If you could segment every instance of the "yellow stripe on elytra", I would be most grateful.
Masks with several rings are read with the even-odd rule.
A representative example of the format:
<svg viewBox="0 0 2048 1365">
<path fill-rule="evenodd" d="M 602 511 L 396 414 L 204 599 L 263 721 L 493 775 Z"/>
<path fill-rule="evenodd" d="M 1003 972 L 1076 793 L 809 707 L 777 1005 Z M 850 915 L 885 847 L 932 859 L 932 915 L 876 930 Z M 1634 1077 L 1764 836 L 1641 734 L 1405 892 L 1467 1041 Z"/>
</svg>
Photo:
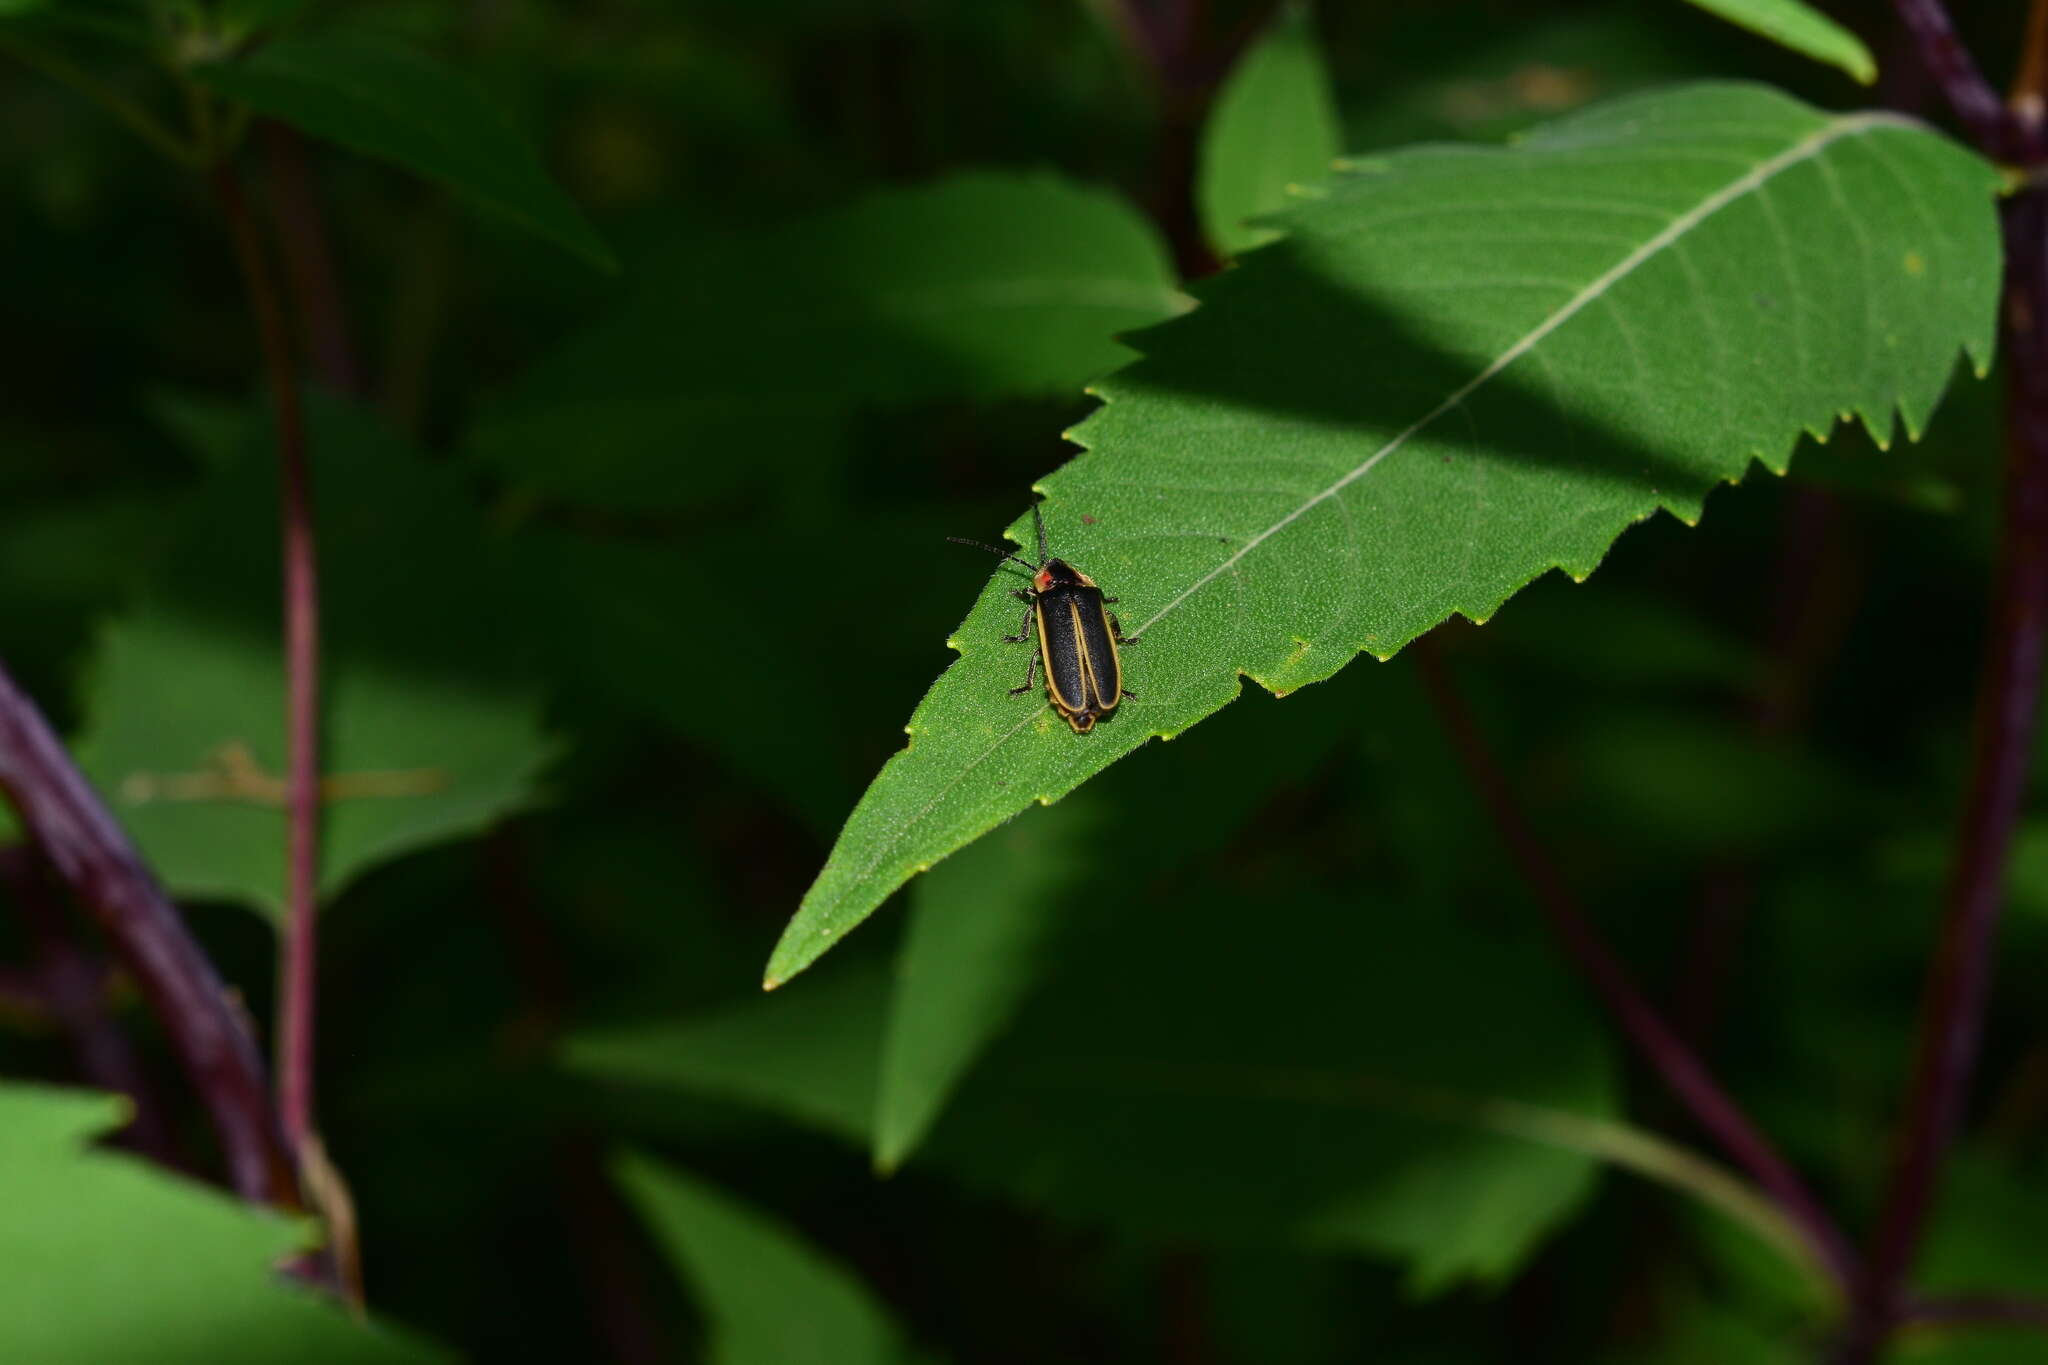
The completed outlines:
<svg viewBox="0 0 2048 1365">
<path fill-rule="evenodd" d="M 1105 688 L 1097 666 L 1098 662 L 1092 652 L 1083 650 L 1084 670 L 1094 709 L 1103 713 L 1115 708 L 1120 697 L 1120 669 L 1115 661 L 1113 635 L 1110 631 L 1106 609 L 1097 607 L 1102 613 L 1102 623 L 1112 651 L 1110 670 L 1113 676 L 1111 685 Z M 1080 634 L 1079 612 L 1076 608 L 1077 638 Z"/>
</svg>

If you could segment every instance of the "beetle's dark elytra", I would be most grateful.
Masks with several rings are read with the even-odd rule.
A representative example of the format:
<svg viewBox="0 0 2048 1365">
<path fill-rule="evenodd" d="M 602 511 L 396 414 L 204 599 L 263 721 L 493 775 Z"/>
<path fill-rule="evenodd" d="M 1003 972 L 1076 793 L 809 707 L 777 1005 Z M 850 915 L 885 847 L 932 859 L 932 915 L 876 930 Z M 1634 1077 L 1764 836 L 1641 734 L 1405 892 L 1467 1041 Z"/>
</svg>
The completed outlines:
<svg viewBox="0 0 2048 1365">
<path fill-rule="evenodd" d="M 1122 694 L 1120 658 L 1101 590 L 1056 559 L 1040 577 L 1052 579 L 1053 586 L 1040 588 L 1033 603 L 1049 699 L 1078 733 L 1092 729 L 1095 720 L 1116 708 Z M 1075 582 L 1062 582 L 1053 567 L 1067 570 Z"/>
<path fill-rule="evenodd" d="M 1102 590 L 1086 575 L 1063 560 L 1049 556 L 1042 515 L 1034 504 L 1041 560 L 1035 566 L 993 546 L 980 546 L 1032 571 L 1032 587 L 1014 594 L 1030 602 L 1016 635 L 1003 637 L 1006 643 L 1025 643 L 1035 628 L 1038 644 L 1023 686 L 1010 690 L 1013 696 L 1033 691 L 1038 669 L 1043 666 L 1047 699 L 1077 733 L 1087 733 L 1125 697 L 1134 696 L 1123 688 L 1119 645 L 1128 644 Z"/>
</svg>

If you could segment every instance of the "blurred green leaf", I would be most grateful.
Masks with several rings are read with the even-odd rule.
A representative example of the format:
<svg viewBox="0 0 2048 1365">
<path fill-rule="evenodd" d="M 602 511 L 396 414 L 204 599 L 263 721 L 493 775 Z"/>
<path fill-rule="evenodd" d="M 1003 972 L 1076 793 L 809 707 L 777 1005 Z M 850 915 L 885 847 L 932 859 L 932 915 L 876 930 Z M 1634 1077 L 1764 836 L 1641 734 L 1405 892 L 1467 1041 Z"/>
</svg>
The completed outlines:
<svg viewBox="0 0 2048 1365">
<path fill-rule="evenodd" d="M 784 1225 L 736 1201 L 709 1184 L 631 1152 L 615 1162 L 615 1176 L 646 1220 L 677 1274 L 692 1288 L 709 1327 L 708 1359 L 716 1365 L 906 1365 L 911 1358 L 899 1329 L 871 1292 L 848 1271 Z"/>
<path fill-rule="evenodd" d="M 1430 913 L 1366 915 L 1345 902 L 1268 888 L 1257 935 L 1244 932 L 1238 900 L 1206 883 L 1162 900 L 1129 901 L 1114 870 L 1088 879 L 1070 895 L 1101 912 L 1074 919 L 1016 1022 L 973 1069 L 925 1142 L 923 1163 L 1076 1221 L 1107 1222 L 1146 1236 L 1254 1246 L 1299 1245 L 1368 1250 L 1404 1263 L 1419 1292 L 1504 1277 L 1588 1194 L 1597 1165 L 1612 1159 L 1686 1189 L 1696 1185 L 1645 1159 L 1617 1123 L 1611 1063 L 1599 1029 L 1539 946 Z M 732 1099 L 780 1111 L 859 1143 L 868 1140 L 887 982 L 879 974 L 844 970 L 699 1021 L 580 1035 L 563 1054 L 570 1067 L 607 1080 Z"/>
<path fill-rule="evenodd" d="M 617 268 L 613 254 L 568 196 L 550 179 L 533 147 L 467 73 L 384 37 L 340 30 L 281 37 L 261 44 L 235 61 L 195 66 L 191 75 L 202 85 L 265 114 L 366 155 L 389 161 L 444 185 L 473 204 L 563 248 L 602 270 Z"/>
<path fill-rule="evenodd" d="M 1198 196 L 1205 233 L 1222 253 L 1234 255 L 1274 239 L 1279 232 L 1251 221 L 1286 207 L 1291 192 L 1326 180 L 1341 149 L 1338 117 L 1310 12 L 1304 4 L 1287 4 L 1269 30 L 1239 59 L 1220 91 L 1203 136 Z"/>
<path fill-rule="evenodd" d="M 1977 405 L 1966 400 L 1946 404 L 1937 437 L 1914 447 L 1897 444 L 1888 449 L 1877 449 L 1861 429 L 1840 430 L 1826 443 L 1813 443 L 1799 451 L 1793 470 L 1794 478 L 1836 491 L 1884 501 L 1928 514 L 1953 515 L 1961 511 L 1968 495 L 1965 484 L 1942 465 L 1940 446 L 1960 446 L 1971 453 L 1971 463 L 1977 463 L 1976 453 L 1996 443 L 1996 438 L 1971 440 L 1967 436 L 1990 435 L 1973 431 L 1960 438 L 1957 410 Z"/>
<path fill-rule="evenodd" d="M 309 0 L 217 0 L 216 11 L 218 21 L 223 31 L 232 38 L 286 24 L 295 19 L 307 9 Z"/>
<path fill-rule="evenodd" d="M 1885 1360 L 1885 1365 L 2037 1365 L 2043 1354 L 2043 1331 L 2039 1326 L 1973 1322 L 1954 1324 L 1913 1324 L 1901 1330 Z"/>
<path fill-rule="evenodd" d="M 33 27 L 56 33 L 69 32 L 139 47 L 154 37 L 154 17 L 143 0 L 5 0 L 0 5 L 0 20 L 12 21 L 25 20 Z"/>
<path fill-rule="evenodd" d="M 1877 865 L 1885 876 L 1910 887 L 1931 905 L 1939 894 L 1954 857 L 1953 834 L 1945 830 L 1931 830 L 1893 840 L 1878 850 Z M 2015 831 L 2007 868 L 2006 886 L 2008 903 L 2013 913 L 2048 924 L 2048 819 L 2036 818 L 2025 819 Z"/>
<path fill-rule="evenodd" d="M 1708 687 L 1739 694 L 1755 687 L 1763 669 L 1754 645 L 1688 611 L 1686 604 L 1601 578 L 1581 585 L 1549 576 L 1530 585 L 1516 600 L 1515 609 L 1488 625 L 1488 634 L 1524 659 L 1588 682 L 1660 690 Z"/>
<path fill-rule="evenodd" d="M 1749 854 L 1793 843 L 1827 830 L 1866 827 L 1878 801 L 1872 781 L 1836 771 L 1818 756 L 1786 744 L 1765 740 L 1732 719 L 1717 720 L 1669 708 L 1610 707 L 1579 732 L 1559 740 L 1561 760 L 1572 764 L 1589 797 L 1625 839 L 1698 857 Z"/>
<path fill-rule="evenodd" d="M 1979 1148 L 1954 1152 L 1944 1164 L 1934 1217 L 1916 1270 L 1915 1288 L 1926 1294 L 2039 1300 L 2048 1296 L 2048 1274 L 2032 1232 L 2048 1214 L 2048 1203 L 2039 1162 Z M 1904 1331 L 1889 1360 L 1901 1365 L 2020 1365 L 2043 1358 L 2043 1335 L 2039 1326 L 1928 1323 Z"/>
<path fill-rule="evenodd" d="M 605 506 L 648 507 L 690 502 L 733 479 L 810 480 L 839 450 L 837 430 L 847 409 L 941 398 L 1066 394 L 1128 358 L 1113 337 L 1183 309 L 1164 248 L 1141 214 L 1113 194 L 1042 175 L 978 173 L 868 196 L 846 207 L 736 241 L 687 241 L 635 267 L 616 308 L 532 368 L 468 434 L 471 452 L 535 491 Z"/>
<path fill-rule="evenodd" d="M 1706 494 L 1759 458 L 1779 470 L 1796 439 L 1852 412 L 1888 438 L 1895 410 L 1917 436 L 1951 375 L 1959 346 L 1984 366 L 1993 346 L 1998 253 L 1991 170 L 1952 143 L 1890 113 L 1829 117 L 1762 88 L 1708 84 L 1618 101 L 1549 125 L 1508 149 L 1423 148 L 1352 165 L 1326 196 L 1292 213 L 1286 238 L 1205 284 L 1195 313 L 1144 335 L 1144 358 L 1102 385 L 1105 402 L 1076 435 L 1090 451 L 1041 484 L 1054 549 L 1122 598 L 1133 699 L 1089 735 L 1074 735 L 1041 699 L 1009 697 L 1021 652 L 998 641 L 1015 628 L 1015 571 L 998 571 L 951 640 L 960 654 L 905 727 L 912 738 L 865 794 L 768 965 L 769 981 L 785 980 L 840 940 L 896 887 L 1034 800 L 1053 801 L 1152 737 L 1177 734 L 1237 696 L 1245 676 L 1280 694 L 1329 676 L 1362 649 L 1383 658 L 1454 612 L 1484 621 L 1516 590 L 1553 566 L 1584 578 L 1623 529 L 1661 509 L 1696 522 Z"/>
<path fill-rule="evenodd" d="M 24 500 L 0 514 L 0 617 L 8 621 L 5 660 L 18 679 L 40 681 L 46 670 L 59 670 L 65 683 L 87 650 L 97 619 L 120 604 L 131 589 L 136 572 L 161 552 L 168 531 L 162 500 L 129 496 L 118 501 L 99 498 L 51 503 Z M 68 693 L 39 697 L 42 706 L 65 725 L 73 702 Z"/>
<path fill-rule="evenodd" d="M 1747 1365 L 1799 1365 L 1811 1359 L 1811 1346 L 1794 1334 L 1774 1335 L 1732 1311 L 1703 1304 L 1690 1304 L 1673 1315 L 1656 1345 L 1646 1348 L 1635 1346 L 1600 1356 L 1603 1365 Z"/>
<path fill-rule="evenodd" d="M 1860 84 L 1869 85 L 1876 81 L 1877 64 L 1865 45 L 1851 32 L 1801 0 L 1687 0 L 1691 4 L 1794 51 L 1841 70 Z"/>
<path fill-rule="evenodd" d="M 892 1170 L 919 1144 L 954 1089 L 990 1039 L 1006 1027 L 1034 982 L 1059 918 L 1068 913 L 1083 851 L 1077 846 L 1094 833 L 1105 812 L 1077 802 L 1072 808 L 1027 813 L 918 885 L 900 954 L 884 1032 L 874 1137 L 876 1163 Z"/>
<path fill-rule="evenodd" d="M 1344 120 L 1343 145 L 1353 153 L 1449 139 L 1501 139 L 1595 101 L 1687 81 L 1726 78 L 1730 63 L 1681 24 L 1645 22 L 1643 5 L 1627 0 L 1589 6 L 1526 6 L 1508 12 L 1471 2 L 1441 10 L 1445 21 L 1435 25 L 1381 24 L 1367 52 L 1372 80 L 1347 90 L 1340 107 Z"/>
<path fill-rule="evenodd" d="M 883 971 L 863 965 L 822 979 L 815 989 L 769 1000 L 753 999 L 731 1008 L 683 1021 L 587 1030 L 573 1035 L 559 1048 L 559 1060 L 570 1070 L 609 1082 L 699 1093 L 770 1109 L 855 1143 L 868 1143 L 874 1125 L 878 1046 L 890 985 Z"/>
<path fill-rule="evenodd" d="M 459 487 L 371 417 L 317 397 L 308 409 L 322 565 L 324 771 L 330 792 L 323 819 L 321 891 L 329 899 L 365 868 L 430 844 L 475 833 L 533 799 L 533 787 L 553 748 L 539 731 L 539 703 L 510 574 Z M 87 690 L 79 759 L 160 875 L 177 894 L 222 897 L 278 915 L 284 898 L 283 682 L 278 628 L 275 469 L 266 430 L 251 430 L 238 459 L 180 516 L 179 542 L 132 610 L 105 629 Z"/>
<path fill-rule="evenodd" d="M 1440 1117 L 1471 1122 L 1492 1130 L 1592 1156 L 1689 1197 L 1746 1233 L 1756 1244 L 1774 1255 L 1773 1269 L 1781 1275 L 1789 1266 L 1807 1298 L 1832 1309 L 1840 1307 L 1829 1271 L 1810 1248 L 1797 1224 L 1768 1196 L 1741 1177 L 1694 1152 L 1646 1130 L 1622 1123 L 1507 1101 L 1469 1101 L 1416 1096 L 1418 1113 L 1436 1108 Z"/>
<path fill-rule="evenodd" d="M 1952 1154 L 1945 1165 L 1935 1211 L 1915 1277 L 1916 1286 L 1924 1292 L 2048 1296 L 2048 1267 L 2040 1259 L 2038 1241 L 2029 1234 L 2048 1213 L 2048 1190 L 2043 1187 L 2040 1164 L 1981 1149 L 1965 1149 Z"/>
<path fill-rule="evenodd" d="M 307 1243 L 308 1225 L 234 1200 L 219 1191 L 161 1171 L 130 1155 L 93 1147 L 91 1140 L 124 1124 L 124 1103 L 119 1097 L 9 1083 L 0 1087 L 0 1175 L 0 1255 L 9 1269 L 0 1279 L 0 1336 L 9 1359 L 46 1365 L 140 1365 L 162 1361 L 204 1361 L 212 1365 L 271 1365 L 282 1360 L 316 1365 L 445 1360 L 443 1352 L 387 1326 L 356 1323 L 340 1307 L 285 1279 L 277 1267 Z"/>
<path fill-rule="evenodd" d="M 1243 923 L 1244 898 L 1205 886 L 1143 904 L 1117 903 L 1099 881 L 1080 896 L 1107 911 L 1090 917 L 1091 934 L 1063 946 L 1058 974 L 1033 994 L 1018 1023 L 974 1071 L 926 1143 L 930 1163 L 1068 1217 L 1107 1221 L 1157 1237 L 1366 1250 L 1403 1263 L 1417 1292 L 1440 1292 L 1463 1280 L 1496 1281 L 1508 1274 L 1588 1195 L 1599 1160 L 1583 1151 L 1504 1134 L 1497 1112 L 1558 1111 L 1580 1124 L 1614 1114 L 1612 1067 L 1598 1027 L 1537 946 L 1440 915 L 1271 888 L 1259 894 L 1256 928 Z"/>
<path fill-rule="evenodd" d="M 821 838 L 829 836 L 862 775 L 845 754 L 846 735 L 876 735 L 866 751 L 887 743 L 888 723 L 876 721 L 876 708 L 897 703 L 917 685 L 875 663 L 913 648 L 920 623 L 941 608 L 947 581 L 936 569 L 950 562 L 955 573 L 972 574 L 958 550 L 931 534 L 928 515 L 909 527 L 901 513 L 881 512 L 863 519 L 863 532 L 898 562 L 916 564 L 889 588 L 887 611 L 873 612 L 858 636 L 848 635 L 849 600 L 841 591 L 819 589 L 817 554 L 804 541 L 748 522 L 708 529 L 675 546 L 540 530 L 519 536 L 514 544 L 528 573 L 522 583 L 537 635 L 553 642 L 549 666 L 569 715 L 627 714 L 686 738 L 729 765 L 729 770 L 793 809 Z M 744 704 L 708 700 L 700 682 L 711 662 L 704 642 L 717 640 L 716 665 L 726 676 L 746 678 Z M 926 638 L 926 654 L 938 655 L 937 642 Z"/>
</svg>

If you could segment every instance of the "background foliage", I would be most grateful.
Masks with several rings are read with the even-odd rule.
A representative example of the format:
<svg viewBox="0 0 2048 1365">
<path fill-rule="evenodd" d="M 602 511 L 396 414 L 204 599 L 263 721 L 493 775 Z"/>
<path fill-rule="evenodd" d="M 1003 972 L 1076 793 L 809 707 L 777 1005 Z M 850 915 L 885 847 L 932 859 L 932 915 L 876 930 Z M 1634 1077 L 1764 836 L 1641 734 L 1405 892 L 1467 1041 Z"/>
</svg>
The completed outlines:
<svg viewBox="0 0 2048 1365">
<path fill-rule="evenodd" d="M 110 103 L 184 129 L 189 92 L 241 157 L 261 218 L 290 227 L 289 157 L 308 173 L 341 288 L 307 353 L 346 355 L 309 396 L 329 635 L 321 1120 L 354 1193 L 375 1326 L 357 1330 L 266 1270 L 308 1233 L 90 1143 L 120 1111 L 45 1084 L 103 1081 L 31 979 L 99 945 L 0 891 L 0 1240 L 41 1278 L 0 1284 L 0 1341 L 36 1360 L 143 1358 L 174 1336 L 192 1358 L 1031 1362 L 1694 1361 L 1804 1359 L 1831 1306 L 1780 1227 L 1651 1133 L 1701 1147 L 1565 970 L 1452 754 L 1413 659 L 1202 660 L 1303 690 L 1277 700 L 1261 687 L 940 862 L 802 980 L 763 998 L 761 965 L 934 676 L 982 691 L 1013 670 L 987 562 L 943 536 L 997 538 L 1130 352 L 1068 489 L 1146 409 L 1195 405 L 1173 352 L 1215 357 L 1235 292 L 1301 287 L 1318 223 L 1373 186 L 1302 195 L 1335 151 L 1365 162 L 1418 141 L 1498 141 L 1589 104 L 1692 80 L 1759 79 L 1824 109 L 1930 105 L 1881 5 L 1828 6 L 1884 63 L 1875 94 L 1855 45 L 1802 28 L 1822 66 L 1683 4 L 1213 5 L 1184 69 L 1163 82 L 1121 37 L 1115 5 L 931 0 L 152 5 L 0 4 L 0 105 L 8 402 L 0 406 L 0 658 L 56 720 L 257 1021 L 266 1019 L 283 874 L 273 431 L 226 235 L 202 177 L 109 113 Z M 1618 948 L 1829 1200 L 1859 1220 L 1877 1188 L 1962 775 L 1995 507 L 1998 385 L 1971 377 L 1985 328 L 1908 304 L 1912 353 L 1826 408 L 1729 416 L 1743 444 L 1611 518 L 1612 551 L 1548 548 L 1438 607 L 1482 605 L 1557 562 L 1488 621 L 1435 633 L 1550 849 Z M 1957 1291 L 2048 1292 L 2014 1212 L 2044 1203 L 2048 812 L 2022 845 L 1982 1087 L 1922 1278 Z M 210 1167 L 206 1130 L 133 991 L 92 971 L 91 1004 L 137 1042 L 144 1099 L 189 1167 Z M 2030 1360 L 2039 1336 L 1919 1331 L 1902 1361 Z M 1887 260 L 1921 228 L 1873 182 L 1847 187 Z M 1985 192 L 1964 232 L 1988 229 L 1988 170 L 1928 138 L 1929 173 Z M 1971 15 L 1983 52 L 2009 50 L 2015 5 Z M 1033 771 L 966 821 L 978 833 L 1028 803 Z M 1137 749 L 1136 708 L 1089 738 Z M 1300 202 L 1304 247 L 1261 216 Z M 1850 269 L 1816 246 L 1800 264 L 1815 279 Z M 278 161 L 269 115 L 307 135 Z M 1480 324 L 1445 309 L 1445 352 Z M 1793 243 L 1833 240 L 1801 209 Z"/>
</svg>

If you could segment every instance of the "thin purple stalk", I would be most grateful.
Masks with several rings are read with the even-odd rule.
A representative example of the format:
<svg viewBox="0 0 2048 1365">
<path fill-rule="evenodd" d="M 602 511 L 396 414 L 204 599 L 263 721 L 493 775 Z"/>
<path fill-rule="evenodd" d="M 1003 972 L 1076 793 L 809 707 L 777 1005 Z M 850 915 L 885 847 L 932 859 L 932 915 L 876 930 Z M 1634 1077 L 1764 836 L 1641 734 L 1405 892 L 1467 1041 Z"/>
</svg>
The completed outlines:
<svg viewBox="0 0 2048 1365">
<path fill-rule="evenodd" d="M 2048 116 L 2048 0 L 2032 0 L 2026 24 L 2021 67 L 2015 78 L 2007 103 L 2019 136 L 2023 141 L 2031 161 L 2038 161 L 2048 149 L 2048 142 L 2043 139 L 2044 116 Z"/>
<path fill-rule="evenodd" d="M 1579 906 L 1526 819 L 1432 639 L 1425 637 L 1414 646 L 1425 685 L 1456 751 L 1502 839 L 1565 952 L 1614 1017 L 1622 1032 L 1668 1089 L 1735 1162 L 1750 1174 L 1802 1233 L 1823 1265 L 1844 1289 L 1855 1277 L 1855 1255 L 1849 1242 L 1800 1177 L 1710 1073 L 1691 1046 L 1649 1003 L 1620 961 Z"/>
<path fill-rule="evenodd" d="M 118 1026 L 108 1006 L 109 965 L 79 941 L 75 926 L 58 903 L 41 858 L 31 844 L 0 848 L 0 879 L 25 920 L 36 946 L 38 978 L 48 1013 L 68 1037 L 81 1077 L 97 1088 L 126 1095 L 133 1106 L 132 1119 L 116 1138 L 119 1143 L 169 1169 L 185 1170 L 160 1099 L 129 1036 Z"/>
<path fill-rule="evenodd" d="M 1946 895 L 1943 923 L 1923 1002 L 1912 1074 L 1888 1188 L 1839 1363 L 1857 1365 L 1873 1358 L 1902 1310 L 1905 1285 L 1934 1203 L 1942 1163 L 1960 1124 L 1981 1041 L 2011 846 L 2023 805 L 2033 746 L 2048 625 L 2048 368 L 2048 199 L 2036 189 L 2008 199 L 2003 211 L 2007 265 L 2004 317 L 2009 381 L 2005 520 L 1994 585 L 1991 630 L 1982 676 L 1970 787 Z"/>
<path fill-rule="evenodd" d="M 301 1152 L 315 1133 L 315 1031 L 317 992 L 317 879 L 320 806 L 319 775 L 319 635 L 317 561 L 305 423 L 284 312 L 248 206 L 232 168 L 223 163 L 213 171 L 213 185 L 226 219 L 257 326 L 276 422 L 279 461 L 287 753 L 287 903 L 280 962 L 276 1045 L 280 1118 L 292 1151 Z"/>
<path fill-rule="evenodd" d="M 304 328 L 312 371 L 331 390 L 347 396 L 360 396 L 363 386 L 333 253 L 319 204 L 303 135 L 287 125 L 264 119 L 258 128 L 266 151 L 267 183 L 285 266 L 286 280 Z"/>
<path fill-rule="evenodd" d="M 0 666 L 0 786 L 49 863 L 95 917 L 163 1023 L 172 1046 L 208 1110 L 225 1156 L 233 1189 L 251 1201 L 296 1207 L 298 1202 L 291 1163 L 282 1144 L 258 1051 L 223 983 L 120 828 L 72 762 L 41 713 Z"/>
<path fill-rule="evenodd" d="M 1895 0 L 1895 11 L 1913 39 L 1917 53 L 1977 147 L 1996 159 L 2013 160 L 2031 159 L 2039 155 L 2038 139 L 2025 129 L 1987 81 L 1957 35 L 1942 0 Z"/>
</svg>

